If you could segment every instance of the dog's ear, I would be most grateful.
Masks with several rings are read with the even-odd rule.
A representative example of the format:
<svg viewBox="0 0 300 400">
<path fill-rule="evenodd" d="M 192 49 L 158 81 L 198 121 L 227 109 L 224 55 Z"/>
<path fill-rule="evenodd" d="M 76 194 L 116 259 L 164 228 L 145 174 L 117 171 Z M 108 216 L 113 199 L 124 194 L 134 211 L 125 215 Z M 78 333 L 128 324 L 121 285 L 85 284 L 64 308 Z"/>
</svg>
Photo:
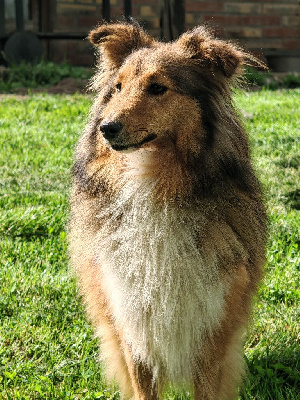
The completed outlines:
<svg viewBox="0 0 300 400">
<path fill-rule="evenodd" d="M 104 24 L 91 31 L 88 37 L 91 43 L 101 50 L 109 62 L 115 67 L 120 67 L 126 57 L 135 50 L 145 47 L 150 47 L 154 40 L 144 32 L 142 28 L 137 24 L 126 24 L 117 23 L 113 24 Z"/>
<path fill-rule="evenodd" d="M 193 30 L 182 35 L 175 44 L 185 51 L 188 58 L 199 61 L 199 65 L 207 66 L 211 66 L 214 70 L 218 70 L 224 74 L 228 78 L 235 74 L 243 64 L 248 64 L 247 60 L 251 58 L 251 56 L 244 52 L 233 44 L 219 39 L 215 39 L 208 29 L 203 27 L 198 27 Z"/>
</svg>

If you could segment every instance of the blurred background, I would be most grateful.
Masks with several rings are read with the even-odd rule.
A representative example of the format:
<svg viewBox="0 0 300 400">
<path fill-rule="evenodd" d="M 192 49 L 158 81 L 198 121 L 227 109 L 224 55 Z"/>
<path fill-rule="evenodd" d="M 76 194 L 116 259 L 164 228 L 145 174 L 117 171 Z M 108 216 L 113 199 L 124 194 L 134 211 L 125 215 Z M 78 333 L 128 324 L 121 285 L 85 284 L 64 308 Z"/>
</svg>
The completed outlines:
<svg viewBox="0 0 300 400">
<path fill-rule="evenodd" d="M 80 66 L 91 66 L 94 62 L 94 53 L 89 42 L 85 39 L 90 29 L 103 21 L 128 19 L 130 15 L 136 20 L 151 34 L 164 40 L 176 39 L 180 33 L 199 24 L 207 24 L 214 27 L 218 37 L 234 40 L 263 59 L 274 72 L 300 72 L 300 8 L 298 0 L 136 0 L 0 0 L 0 64 L 22 60 L 28 61 L 42 59 L 58 63 L 65 62 Z"/>
</svg>

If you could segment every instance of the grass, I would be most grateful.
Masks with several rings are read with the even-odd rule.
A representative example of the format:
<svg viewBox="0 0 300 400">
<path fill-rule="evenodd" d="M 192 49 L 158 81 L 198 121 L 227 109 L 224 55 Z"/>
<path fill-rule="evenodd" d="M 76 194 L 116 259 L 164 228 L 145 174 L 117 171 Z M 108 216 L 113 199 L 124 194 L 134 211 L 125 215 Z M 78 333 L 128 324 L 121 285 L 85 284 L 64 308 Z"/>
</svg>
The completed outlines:
<svg viewBox="0 0 300 400">
<path fill-rule="evenodd" d="M 78 297 L 75 282 L 68 268 L 67 243 L 65 226 L 68 212 L 69 171 L 75 142 L 86 120 L 90 99 L 81 95 L 66 96 L 33 95 L 25 97 L 5 97 L 0 100 L 0 169 L 0 264 L 0 399 L 119 399 L 116 388 L 108 386 L 102 376 L 101 364 L 97 362 L 97 344 Z M 299 303 L 300 192 L 299 188 L 300 148 L 299 121 L 296 116 L 300 106 L 299 89 L 283 91 L 236 92 L 236 101 L 246 117 L 247 128 L 250 133 L 256 168 L 264 186 L 270 219 L 270 235 L 265 279 L 260 290 L 245 348 L 245 355 L 248 367 L 248 379 L 240 400 L 294 400 L 299 398 L 298 374 L 300 359 L 299 354 L 297 310 Z M 170 392 L 166 398 L 170 400 L 189 399 Z"/>
</svg>

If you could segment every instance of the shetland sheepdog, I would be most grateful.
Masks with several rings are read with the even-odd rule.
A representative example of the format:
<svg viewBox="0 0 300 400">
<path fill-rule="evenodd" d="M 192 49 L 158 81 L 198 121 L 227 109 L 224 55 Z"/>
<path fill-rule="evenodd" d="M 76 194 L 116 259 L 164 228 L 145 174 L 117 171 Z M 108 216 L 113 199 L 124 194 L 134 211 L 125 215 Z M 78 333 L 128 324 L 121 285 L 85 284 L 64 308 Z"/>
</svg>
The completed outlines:
<svg viewBox="0 0 300 400">
<path fill-rule="evenodd" d="M 97 49 L 99 56 L 98 68 L 91 84 L 96 94 L 87 125 L 78 143 L 73 170 L 73 186 L 71 198 L 70 252 L 88 314 L 100 339 L 102 358 L 108 378 L 118 383 L 123 398 L 138 400 L 161 400 L 166 387 L 187 388 L 196 400 L 230 400 L 236 398 L 243 374 L 243 336 L 251 308 L 251 299 L 257 288 L 265 258 L 266 216 L 260 188 L 251 163 L 247 136 L 232 102 L 231 89 L 241 74 L 244 65 L 254 62 L 253 57 L 231 43 L 214 38 L 207 28 L 197 27 L 170 43 L 158 42 L 135 24 L 103 24 L 90 32 L 89 39 Z"/>
</svg>

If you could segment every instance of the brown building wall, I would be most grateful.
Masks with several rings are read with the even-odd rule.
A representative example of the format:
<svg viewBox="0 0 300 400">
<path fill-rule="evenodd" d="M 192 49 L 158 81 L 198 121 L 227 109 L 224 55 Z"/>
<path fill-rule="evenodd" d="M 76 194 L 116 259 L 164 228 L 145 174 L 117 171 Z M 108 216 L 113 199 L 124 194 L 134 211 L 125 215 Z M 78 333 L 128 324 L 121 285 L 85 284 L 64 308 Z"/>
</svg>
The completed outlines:
<svg viewBox="0 0 300 400">
<path fill-rule="evenodd" d="M 214 26 L 217 30 L 219 36 L 232 40 L 236 40 L 247 49 L 261 54 L 266 58 L 270 68 L 279 71 L 296 71 L 300 72 L 300 4 L 298 0 L 232 0 L 186 0 L 186 27 L 191 29 L 194 25 L 201 24 L 206 24 Z"/>
<path fill-rule="evenodd" d="M 186 29 L 191 29 L 196 25 L 205 23 L 212 26 L 216 29 L 218 36 L 238 41 L 249 50 L 259 52 L 270 60 L 275 57 L 285 57 L 287 60 L 293 58 L 296 63 L 292 63 L 290 68 L 295 70 L 300 69 L 300 5 L 299 0 L 183 0 L 185 4 L 185 23 Z M 92 65 L 94 61 L 93 50 L 88 41 L 83 39 L 93 27 L 102 22 L 102 0 L 29 0 L 31 5 L 32 21 L 27 21 L 26 25 L 29 30 L 59 33 L 68 33 L 81 34 L 83 38 L 74 40 L 49 40 L 43 39 L 45 54 L 56 62 L 65 61 L 80 65 Z M 149 33 L 157 37 L 161 34 L 159 25 L 162 0 L 132 0 L 132 16 L 141 23 Z M 110 16 L 112 20 L 122 20 L 124 13 L 124 0 L 110 0 Z"/>
<path fill-rule="evenodd" d="M 242 0 L 238 1 L 218 0 L 186 0 L 186 24 L 188 29 L 198 23 L 206 23 L 211 24 L 217 27 L 224 38 L 237 39 L 249 49 L 261 49 L 267 54 L 276 49 L 287 50 L 300 50 L 300 8 L 298 0 L 254 0 L 250 1 Z"/>
<path fill-rule="evenodd" d="M 102 0 L 56 0 L 56 14 L 53 25 L 53 33 L 63 32 L 80 33 L 87 35 L 90 30 L 102 21 Z M 84 40 L 58 40 L 52 41 L 50 58 L 57 62 L 66 61 L 79 65 L 90 65 L 94 63 L 94 57 L 92 48 L 88 41 Z M 157 0 L 132 0 L 132 14 L 147 30 L 151 34 L 159 36 L 159 5 Z M 124 20 L 124 4 L 123 0 L 110 0 L 110 16 L 112 21 L 120 20 Z"/>
<path fill-rule="evenodd" d="M 185 16 L 186 28 L 190 29 L 199 24 L 213 25 L 220 37 L 237 40 L 249 50 L 261 52 L 270 59 L 276 57 L 299 58 L 300 54 L 300 8 L 298 0 L 239 0 L 234 1 L 224 0 L 185 0 Z M 102 0 L 56 0 L 56 19 L 54 25 L 54 31 L 65 31 L 86 33 L 102 19 Z M 160 0 L 132 0 L 132 15 L 152 34 L 159 37 L 160 33 L 159 21 L 160 5 Z M 77 42 L 68 42 L 55 43 L 55 50 L 52 57 L 57 61 L 64 59 L 79 64 L 89 64 L 93 62 L 91 49 L 87 41 Z M 111 20 L 121 19 L 124 14 L 123 0 L 111 0 Z M 297 69 L 299 65 L 291 68 Z"/>
</svg>

